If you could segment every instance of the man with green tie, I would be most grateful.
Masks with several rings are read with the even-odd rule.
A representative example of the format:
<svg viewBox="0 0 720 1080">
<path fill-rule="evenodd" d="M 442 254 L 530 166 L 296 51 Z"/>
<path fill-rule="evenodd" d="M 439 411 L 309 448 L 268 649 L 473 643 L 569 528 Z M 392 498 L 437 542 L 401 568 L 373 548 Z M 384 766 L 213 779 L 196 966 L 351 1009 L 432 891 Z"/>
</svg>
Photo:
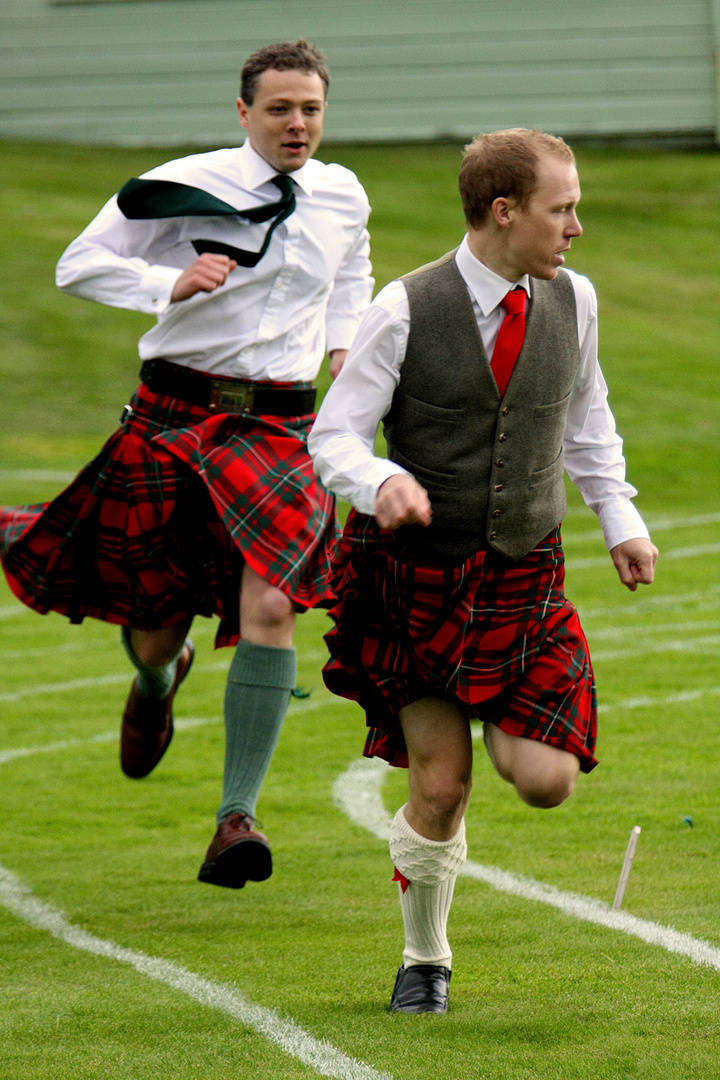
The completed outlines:
<svg viewBox="0 0 720 1080">
<path fill-rule="evenodd" d="M 156 324 L 140 339 L 141 384 L 124 410 L 120 427 L 96 458 L 56 500 L 44 506 L 0 509 L 0 552 L 9 583 L 18 597 L 38 611 L 58 610 L 77 623 L 90 616 L 120 625 L 124 646 L 137 671 L 123 716 L 120 765 L 129 777 L 143 778 L 159 763 L 173 735 L 172 702 L 194 659 L 188 634 L 194 614 L 221 617 L 215 645 L 236 645 L 225 692 L 226 749 L 223 793 L 215 835 L 199 873 L 200 881 L 236 888 L 269 877 L 272 865 L 268 840 L 253 828 L 257 797 L 273 753 L 297 675 L 293 636 L 296 613 L 330 603 L 327 566 L 337 532 L 333 498 L 314 476 L 305 445 L 314 412 L 314 380 L 327 349 L 333 376 L 338 372 L 372 292 L 366 195 L 353 173 L 338 165 L 313 160 L 321 139 L 329 78 L 324 54 L 303 40 L 267 46 L 252 55 L 243 67 L 238 113 L 247 134 L 245 145 L 173 160 L 129 181 L 64 253 L 56 269 L 59 288 L 84 299 L 156 315 Z"/>
</svg>

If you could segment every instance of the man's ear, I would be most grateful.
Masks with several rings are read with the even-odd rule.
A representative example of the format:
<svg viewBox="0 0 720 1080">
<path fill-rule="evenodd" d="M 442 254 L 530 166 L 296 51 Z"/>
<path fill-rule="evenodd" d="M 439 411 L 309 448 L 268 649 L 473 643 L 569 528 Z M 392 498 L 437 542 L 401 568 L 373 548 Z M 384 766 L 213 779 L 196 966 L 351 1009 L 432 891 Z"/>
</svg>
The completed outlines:
<svg viewBox="0 0 720 1080">
<path fill-rule="evenodd" d="M 237 101 L 236 101 L 240 124 L 247 129 L 248 126 L 248 107 L 242 98 L 237 98 Z"/>
<path fill-rule="evenodd" d="M 491 214 L 497 224 L 502 228 L 507 228 L 511 224 L 512 216 L 512 211 L 515 207 L 515 203 L 505 197 L 497 197 L 491 205 Z"/>
</svg>

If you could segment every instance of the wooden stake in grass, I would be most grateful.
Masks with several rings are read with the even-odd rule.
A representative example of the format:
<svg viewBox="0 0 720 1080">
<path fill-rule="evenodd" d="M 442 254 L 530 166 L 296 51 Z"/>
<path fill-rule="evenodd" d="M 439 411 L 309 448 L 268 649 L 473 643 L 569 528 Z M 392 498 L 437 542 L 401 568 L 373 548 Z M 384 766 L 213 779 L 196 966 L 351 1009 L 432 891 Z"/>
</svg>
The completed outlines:
<svg viewBox="0 0 720 1080">
<path fill-rule="evenodd" d="M 631 870 L 639 835 L 641 831 L 641 826 L 634 826 L 631 832 L 612 908 L 614 910 L 620 909 Z"/>
</svg>

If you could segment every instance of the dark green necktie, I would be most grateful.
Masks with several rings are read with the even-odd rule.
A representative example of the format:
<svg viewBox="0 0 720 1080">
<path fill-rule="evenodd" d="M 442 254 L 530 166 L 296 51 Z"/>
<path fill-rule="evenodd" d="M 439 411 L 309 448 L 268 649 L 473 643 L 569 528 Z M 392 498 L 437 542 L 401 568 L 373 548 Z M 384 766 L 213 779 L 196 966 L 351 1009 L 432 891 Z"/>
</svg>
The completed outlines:
<svg viewBox="0 0 720 1080">
<path fill-rule="evenodd" d="M 133 178 L 124 185 L 117 196 L 118 206 L 126 218 L 144 220 L 173 217 L 200 216 L 238 216 L 254 223 L 264 222 L 274 218 L 266 234 L 260 251 L 256 252 L 241 249 L 216 241 L 199 239 L 192 242 L 197 254 L 208 252 L 226 255 L 243 267 L 254 267 L 266 253 L 273 233 L 279 224 L 293 213 L 296 203 L 293 180 L 286 174 L 279 174 L 271 180 L 281 190 L 282 198 L 276 202 L 245 210 L 240 210 L 199 188 L 167 180 L 146 180 Z"/>
</svg>

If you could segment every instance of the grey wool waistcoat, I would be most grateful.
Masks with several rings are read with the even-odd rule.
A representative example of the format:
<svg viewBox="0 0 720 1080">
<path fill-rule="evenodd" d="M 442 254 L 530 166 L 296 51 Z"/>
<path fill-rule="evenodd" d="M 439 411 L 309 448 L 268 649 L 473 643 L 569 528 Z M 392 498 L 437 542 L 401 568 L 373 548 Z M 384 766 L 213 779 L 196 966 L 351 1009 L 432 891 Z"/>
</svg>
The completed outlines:
<svg viewBox="0 0 720 1080">
<path fill-rule="evenodd" d="M 515 561 L 526 555 L 562 520 L 567 508 L 563 480 L 563 439 L 571 392 L 580 361 L 574 290 L 570 278 L 562 269 L 554 280 L 532 279 L 532 296 L 526 316 L 526 337 L 504 398 L 500 398 L 481 339 L 469 294 L 451 253 L 403 278 L 410 307 L 410 330 L 400 380 L 384 423 L 389 458 L 409 471 L 428 492 L 434 519 L 429 527 L 410 526 L 400 531 L 405 541 L 423 555 L 463 559 L 488 546 Z"/>
</svg>

